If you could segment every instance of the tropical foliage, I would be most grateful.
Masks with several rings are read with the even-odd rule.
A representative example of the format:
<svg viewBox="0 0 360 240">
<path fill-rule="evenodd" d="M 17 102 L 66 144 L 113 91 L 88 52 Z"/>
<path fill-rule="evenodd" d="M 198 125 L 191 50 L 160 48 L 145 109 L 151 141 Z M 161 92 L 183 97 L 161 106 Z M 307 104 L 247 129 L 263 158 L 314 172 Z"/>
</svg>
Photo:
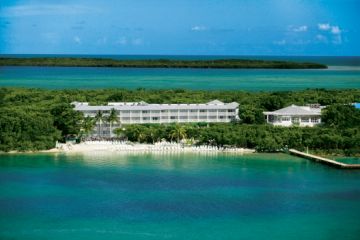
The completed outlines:
<svg viewBox="0 0 360 240">
<path fill-rule="evenodd" d="M 272 152 L 284 150 L 288 148 L 295 148 L 300 150 L 304 150 L 308 148 L 313 150 L 336 151 L 347 154 L 360 154 L 360 130 L 359 126 L 346 129 L 342 129 L 323 127 L 306 128 L 296 127 L 286 128 L 288 127 L 275 127 L 268 125 L 259 125 L 214 123 L 212 124 L 181 124 L 159 125 L 155 124 L 149 125 L 128 125 L 124 133 L 130 141 L 145 143 L 151 143 L 162 140 L 171 141 L 178 141 L 184 138 L 195 139 L 195 142 L 200 145 L 229 146 L 234 146 L 246 148 L 254 148 L 262 152 Z"/>
<path fill-rule="evenodd" d="M 360 131 L 359 110 L 352 107 L 348 103 L 360 102 L 360 90 L 325 90 L 319 89 L 288 92 L 264 92 L 218 91 L 166 90 L 151 90 L 139 89 L 133 90 L 115 89 L 93 90 L 57 90 L 10 88 L 0 88 L 0 151 L 49 149 L 55 145 L 56 140 L 63 141 L 69 136 L 88 136 L 95 125 L 94 120 L 82 116 L 73 110 L 71 101 L 83 101 L 92 104 L 104 104 L 110 101 L 145 101 L 149 103 L 202 103 L 217 99 L 224 102 L 237 101 L 240 105 L 240 111 L 241 123 L 231 124 L 211 124 L 201 123 L 193 125 L 189 124 L 151 125 L 132 125 L 112 130 L 117 136 L 125 136 L 131 141 L 152 143 L 164 139 L 170 141 L 180 141 L 184 138 L 193 139 L 199 144 L 232 145 L 243 147 L 256 148 L 260 151 L 273 151 L 288 147 L 303 149 L 307 147 L 311 149 L 340 151 L 355 154 L 360 152 Z M 293 104 L 303 105 L 308 103 L 319 103 L 323 105 L 330 105 L 324 113 L 323 119 L 324 123 L 322 127 L 308 128 L 285 128 L 268 126 L 264 122 L 262 111 L 270 111 Z M 113 117 L 100 116 L 96 117 L 103 122 L 115 121 Z"/>
<path fill-rule="evenodd" d="M 0 66 L 70 66 L 93 67 L 137 67 L 142 68 L 146 67 L 151 68 L 258 68 L 303 69 L 318 69 L 327 68 L 326 65 L 315 63 L 304 63 L 284 61 L 275 61 L 253 60 L 244 59 L 208 60 L 178 60 L 160 59 L 128 60 L 102 59 L 101 58 L 0 58 Z"/>
</svg>

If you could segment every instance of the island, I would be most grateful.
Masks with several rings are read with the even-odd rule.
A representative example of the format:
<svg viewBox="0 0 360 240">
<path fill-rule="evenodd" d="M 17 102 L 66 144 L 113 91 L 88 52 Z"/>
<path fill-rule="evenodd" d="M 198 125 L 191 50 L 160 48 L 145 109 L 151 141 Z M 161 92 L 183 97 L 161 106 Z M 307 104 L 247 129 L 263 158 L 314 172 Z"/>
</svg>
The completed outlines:
<svg viewBox="0 0 360 240">
<path fill-rule="evenodd" d="M 190 146 L 183 150 L 200 151 L 251 149 L 260 152 L 282 152 L 288 149 L 293 149 L 318 155 L 360 156 L 360 110 L 355 103 L 360 101 L 360 89 L 336 90 L 313 89 L 285 92 L 247 92 L 235 90 L 228 91 L 175 90 L 127 89 L 118 89 L 114 88 L 90 90 L 70 89 L 51 90 L 47 89 L 0 87 L 0 152 L 21 151 L 35 151 L 53 149 L 58 143 L 66 144 L 73 141 L 92 145 L 85 148 L 96 148 L 96 144 L 106 143 L 105 149 L 131 150 L 169 150 L 179 151 L 179 146 Z M 280 117 L 282 122 L 278 125 Z"/>
<path fill-rule="evenodd" d="M 327 69 L 326 65 L 318 63 L 298 62 L 284 61 L 237 59 L 227 59 L 205 60 L 177 60 L 163 59 L 123 60 L 100 58 L 84 58 L 62 57 L 29 58 L 4 58 L 0 58 L 0 66 L 41 66 L 64 67 L 106 67 L 129 68 L 204 68 L 227 69 Z"/>
</svg>

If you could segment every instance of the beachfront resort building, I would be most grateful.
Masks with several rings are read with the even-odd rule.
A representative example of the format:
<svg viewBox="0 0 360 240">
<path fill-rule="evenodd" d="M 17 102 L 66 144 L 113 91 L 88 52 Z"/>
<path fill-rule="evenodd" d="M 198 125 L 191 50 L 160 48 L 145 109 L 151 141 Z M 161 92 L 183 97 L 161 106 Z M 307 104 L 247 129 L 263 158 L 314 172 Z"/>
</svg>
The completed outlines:
<svg viewBox="0 0 360 240">
<path fill-rule="evenodd" d="M 265 116 L 267 123 L 277 126 L 283 126 L 287 127 L 292 126 L 305 126 L 312 127 L 321 123 L 321 110 L 325 107 L 318 104 L 313 104 L 306 106 L 299 106 L 293 105 L 271 112 L 262 112 Z"/>
<path fill-rule="evenodd" d="M 88 104 L 87 102 L 73 102 L 75 110 L 83 112 L 85 117 L 89 116 L 94 118 L 100 111 L 106 118 L 110 113 L 111 111 L 115 111 L 117 116 L 117 121 L 113 123 L 111 127 L 109 122 L 103 121 L 101 123 L 97 122 L 97 125 L 101 124 L 101 130 L 98 125 L 95 127 L 93 135 L 102 136 L 113 136 L 110 129 L 114 129 L 127 124 L 148 124 L 155 123 L 159 124 L 174 123 L 190 123 L 203 122 L 207 123 L 218 122 L 230 122 L 238 119 L 238 110 L 239 104 L 235 102 L 229 103 L 224 103 L 218 100 L 214 100 L 207 103 L 197 104 L 149 104 L 145 102 L 110 102 L 106 105 L 93 106 Z"/>
</svg>

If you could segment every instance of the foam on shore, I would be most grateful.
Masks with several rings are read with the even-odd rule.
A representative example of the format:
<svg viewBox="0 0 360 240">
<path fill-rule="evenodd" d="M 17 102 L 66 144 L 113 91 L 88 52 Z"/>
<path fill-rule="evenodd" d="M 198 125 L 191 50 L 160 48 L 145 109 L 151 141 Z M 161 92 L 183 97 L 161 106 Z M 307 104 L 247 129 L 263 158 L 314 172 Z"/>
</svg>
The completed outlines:
<svg viewBox="0 0 360 240">
<path fill-rule="evenodd" d="M 252 149 L 229 147 L 224 147 L 208 146 L 204 145 L 200 146 L 190 146 L 177 143 L 161 142 L 153 144 L 143 144 L 126 142 L 108 141 L 90 141 L 77 144 L 57 144 L 56 150 L 52 150 L 51 152 L 76 153 L 119 153 L 236 153 L 241 154 L 252 153 L 256 151 Z"/>
</svg>

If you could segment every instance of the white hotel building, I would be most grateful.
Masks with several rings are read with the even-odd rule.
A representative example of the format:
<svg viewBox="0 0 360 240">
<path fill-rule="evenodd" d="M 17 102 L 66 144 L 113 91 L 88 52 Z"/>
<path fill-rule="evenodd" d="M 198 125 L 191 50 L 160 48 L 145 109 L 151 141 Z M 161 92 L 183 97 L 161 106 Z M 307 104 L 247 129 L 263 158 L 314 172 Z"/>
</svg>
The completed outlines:
<svg viewBox="0 0 360 240">
<path fill-rule="evenodd" d="M 204 122 L 208 123 L 219 122 L 230 122 L 238 119 L 238 110 L 239 104 L 235 102 L 229 103 L 224 103 L 217 100 L 202 104 L 149 104 L 145 102 L 109 102 L 107 105 L 95 106 L 90 105 L 86 102 L 73 102 L 75 110 L 83 112 L 85 116 L 95 117 L 100 110 L 104 116 L 108 115 L 113 108 L 118 116 L 118 123 L 112 125 L 114 129 L 123 124 L 144 124 L 155 123 L 159 124 L 172 123 L 189 123 Z M 103 126 L 103 132 L 101 136 L 110 136 L 109 124 L 105 123 Z"/>
<path fill-rule="evenodd" d="M 312 127 L 321 123 L 321 110 L 326 107 L 315 104 L 314 105 L 304 106 L 299 106 L 293 105 L 271 112 L 263 112 L 266 118 L 267 123 L 277 126 L 285 126 L 283 127 L 295 126 L 306 127 L 304 126 Z"/>
</svg>

